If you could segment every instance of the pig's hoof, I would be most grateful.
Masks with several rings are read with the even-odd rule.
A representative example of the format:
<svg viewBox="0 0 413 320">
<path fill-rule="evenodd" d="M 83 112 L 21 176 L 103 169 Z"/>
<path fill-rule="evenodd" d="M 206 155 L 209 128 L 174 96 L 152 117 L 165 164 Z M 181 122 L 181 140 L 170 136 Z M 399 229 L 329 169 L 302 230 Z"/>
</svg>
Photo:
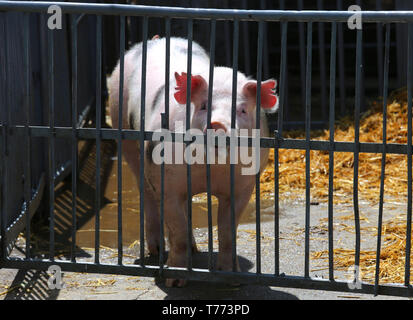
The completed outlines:
<svg viewBox="0 0 413 320">
<path fill-rule="evenodd" d="M 232 267 L 228 268 L 229 267 L 218 266 L 217 269 L 219 271 L 226 271 L 233 272 Z M 229 282 L 228 284 L 233 287 L 237 287 L 241 286 L 241 283 L 233 281 Z M 240 269 L 237 263 L 237 267 L 236 272 L 240 272 Z"/>
<path fill-rule="evenodd" d="M 159 255 L 160 249 L 160 245 L 159 240 L 154 238 L 155 239 L 148 239 L 147 242 L 148 250 L 150 255 L 154 255 L 155 256 Z"/>
<path fill-rule="evenodd" d="M 159 255 L 159 244 L 155 243 L 151 244 L 148 243 L 148 250 L 150 255 Z"/>
<path fill-rule="evenodd" d="M 187 281 L 188 280 L 182 279 L 166 279 L 165 285 L 167 286 L 165 287 L 184 287 L 186 285 Z"/>
<path fill-rule="evenodd" d="M 154 255 L 155 256 L 159 255 L 159 245 L 157 244 L 149 244 L 148 242 L 148 250 L 150 255 Z"/>
<path fill-rule="evenodd" d="M 217 266 L 217 270 L 222 271 L 227 271 L 231 272 L 233 271 L 232 264 L 233 263 L 229 263 L 223 264 L 218 262 Z M 239 265 L 237 261 L 236 270 L 234 271 L 239 272 L 241 271 Z"/>
</svg>

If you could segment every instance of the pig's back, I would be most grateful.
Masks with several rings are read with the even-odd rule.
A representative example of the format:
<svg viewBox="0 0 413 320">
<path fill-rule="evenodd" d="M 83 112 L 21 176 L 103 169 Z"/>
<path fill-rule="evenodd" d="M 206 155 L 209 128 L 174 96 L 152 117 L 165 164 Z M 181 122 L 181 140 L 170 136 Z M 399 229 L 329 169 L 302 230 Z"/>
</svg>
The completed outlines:
<svg viewBox="0 0 413 320">
<path fill-rule="evenodd" d="M 145 129 L 150 130 L 154 130 L 160 128 L 160 114 L 164 112 L 165 68 L 166 38 L 148 40 L 147 46 L 146 81 L 145 106 L 146 114 Z M 129 95 L 128 108 L 128 118 L 131 123 L 131 127 L 138 129 L 140 128 L 139 124 L 141 104 L 142 54 L 142 45 L 140 42 L 135 50 L 132 74 L 128 82 L 128 91 Z M 169 104 L 172 117 L 177 103 L 173 97 L 176 82 L 174 76 L 175 72 L 181 73 L 187 71 L 187 48 L 188 40 L 181 38 L 170 38 L 170 64 L 169 87 Z M 201 74 L 207 79 L 209 67 L 209 57 L 203 48 L 194 41 L 192 44 L 192 74 Z"/>
<path fill-rule="evenodd" d="M 139 55 L 142 47 L 141 44 L 137 44 L 125 53 L 124 60 L 124 72 L 123 95 L 123 107 L 122 124 L 123 128 L 129 128 L 129 125 L 127 117 L 128 113 L 129 89 L 129 82 L 135 68 L 134 63 Z M 119 60 L 117 64 L 111 75 L 107 80 L 107 84 L 109 96 L 108 102 L 112 123 L 112 128 L 118 128 L 118 111 L 119 107 L 120 71 L 120 64 Z"/>
</svg>

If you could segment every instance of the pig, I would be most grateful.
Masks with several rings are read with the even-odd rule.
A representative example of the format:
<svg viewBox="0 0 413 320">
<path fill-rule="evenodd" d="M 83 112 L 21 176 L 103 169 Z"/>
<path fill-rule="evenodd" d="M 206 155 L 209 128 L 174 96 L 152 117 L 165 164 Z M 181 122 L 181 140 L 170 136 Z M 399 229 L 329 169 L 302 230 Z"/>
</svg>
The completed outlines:
<svg viewBox="0 0 413 320">
<path fill-rule="evenodd" d="M 187 267 L 187 205 L 188 197 L 207 191 L 206 165 L 196 163 L 191 166 L 192 183 L 191 194 L 188 194 L 186 179 L 187 173 L 187 165 L 181 163 L 165 164 L 165 177 L 164 212 L 165 228 L 169 243 L 167 265 L 173 267 Z M 155 255 L 159 254 L 160 241 L 160 208 L 161 172 L 159 164 L 154 163 L 151 153 L 157 142 L 145 140 L 145 150 L 140 150 L 138 141 L 127 140 L 123 141 L 123 154 L 139 184 L 140 157 L 144 157 L 145 236 L 149 253 Z M 146 90 L 145 107 L 145 131 L 156 131 L 161 129 L 162 123 L 161 115 L 165 110 L 165 70 L 166 38 L 155 37 L 147 42 Z M 225 164 L 211 164 L 211 193 L 218 198 L 218 232 L 219 250 L 216 269 L 227 271 L 232 270 L 231 212 L 230 165 L 228 160 Z M 170 37 L 170 58 L 169 131 L 174 132 L 185 132 L 187 96 L 187 53 L 188 40 L 182 38 Z M 126 52 L 124 59 L 124 75 L 122 128 L 140 130 L 142 52 L 142 43 L 139 43 Z M 197 43 L 192 41 L 191 99 L 190 103 L 191 111 L 190 126 L 205 133 L 207 128 L 207 107 L 209 80 L 209 54 Z M 231 128 L 232 85 L 233 69 L 214 65 L 213 95 L 211 106 L 211 128 L 220 134 L 231 135 Z M 236 129 L 248 129 L 250 133 L 256 126 L 256 110 L 257 82 L 238 71 L 237 80 Z M 234 164 L 235 179 L 234 193 L 235 199 L 235 225 L 237 229 L 241 215 L 249 201 L 255 185 L 255 175 L 241 175 L 242 164 Z M 268 128 L 265 112 L 276 112 L 278 105 L 278 97 L 275 93 L 277 81 L 270 79 L 261 83 L 260 137 L 268 136 Z M 113 128 L 118 128 L 119 88 L 119 62 L 108 79 L 109 105 Z M 259 167 L 262 173 L 268 161 L 268 149 L 262 147 L 259 152 Z M 183 286 L 187 282 L 182 279 L 166 279 L 166 286 Z M 191 251 L 197 252 L 196 242 L 193 236 Z M 240 270 L 237 259 L 237 270 Z"/>
</svg>

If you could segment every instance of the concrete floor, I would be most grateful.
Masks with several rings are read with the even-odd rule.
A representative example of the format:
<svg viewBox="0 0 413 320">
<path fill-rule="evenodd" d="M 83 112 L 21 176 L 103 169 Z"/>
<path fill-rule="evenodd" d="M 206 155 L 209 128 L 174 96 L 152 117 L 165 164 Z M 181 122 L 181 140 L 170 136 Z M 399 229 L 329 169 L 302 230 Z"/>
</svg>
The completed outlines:
<svg viewBox="0 0 413 320">
<path fill-rule="evenodd" d="M 191 281 L 183 288 L 167 288 L 162 280 L 143 277 L 64 272 L 62 278 L 64 285 L 63 289 L 48 289 L 48 273 L 39 271 L 0 269 L 0 299 L 41 300 L 45 299 L 58 300 L 114 300 L 118 299 L 159 300 L 183 300 L 187 299 L 206 300 L 218 299 L 227 300 L 267 300 L 290 299 L 311 300 L 388 299 L 397 300 L 406 298 L 355 293 L 287 288 L 282 288 L 260 285 L 249 285 L 233 286 L 225 284 Z M 304 270 L 304 207 L 301 201 L 283 203 L 280 218 L 280 272 L 289 275 L 303 276 Z M 255 223 L 246 223 L 239 226 L 237 245 L 241 268 L 244 271 L 255 272 Z M 311 205 L 310 252 L 316 252 L 327 248 L 327 233 L 325 229 L 327 213 L 327 206 L 323 204 Z M 271 273 L 274 267 L 273 232 L 274 224 L 271 219 L 261 224 L 262 273 Z M 351 248 L 354 244 L 354 234 L 348 230 L 344 230 L 336 223 L 334 231 L 334 245 Z M 361 203 L 360 211 L 362 216 L 362 226 L 376 226 L 377 207 Z M 310 259 L 310 276 L 327 278 L 326 260 Z M 194 232 L 201 252 L 207 252 L 207 232 L 205 228 L 196 228 Z M 124 248 L 124 264 L 132 264 L 139 255 L 139 245 Z M 116 263 L 117 259 L 116 249 L 101 248 L 102 263 Z M 362 249 L 375 247 L 374 233 L 364 233 L 362 235 Z M 22 256 L 24 245 L 24 238 L 20 237 L 11 256 Z M 386 215 L 388 219 L 404 210 L 404 206 L 397 207 L 393 204 L 392 208 L 387 208 Z M 341 208 L 335 215 L 335 222 L 340 221 L 338 217 L 347 215 L 353 211 L 350 206 Z M 85 249 L 83 255 L 77 261 L 93 261 L 93 250 Z M 201 264 L 206 265 L 207 254 L 198 253 L 194 257 L 195 268 L 197 256 Z M 341 280 L 346 279 L 345 273 L 336 271 L 335 275 Z M 214 250 L 217 250 L 216 228 L 214 226 Z"/>
</svg>

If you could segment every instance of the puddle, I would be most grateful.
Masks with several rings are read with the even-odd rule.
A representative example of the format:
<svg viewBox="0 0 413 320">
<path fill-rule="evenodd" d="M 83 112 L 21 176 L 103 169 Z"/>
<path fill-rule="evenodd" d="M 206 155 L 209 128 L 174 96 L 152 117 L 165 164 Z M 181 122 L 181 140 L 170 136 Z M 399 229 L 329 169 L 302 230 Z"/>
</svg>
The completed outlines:
<svg viewBox="0 0 413 320">
<path fill-rule="evenodd" d="M 102 189 L 100 219 L 100 245 L 112 248 L 118 248 L 118 211 L 117 168 L 116 145 L 105 142 L 102 153 Z M 80 169 L 80 178 L 78 188 L 78 205 L 79 209 L 78 220 L 84 218 L 78 225 L 76 240 L 77 246 L 85 248 L 93 248 L 95 243 L 94 185 L 95 181 L 94 165 L 95 161 L 94 154 L 94 145 L 85 160 L 85 164 Z M 123 186 L 122 195 L 122 229 L 123 245 L 127 246 L 139 239 L 139 214 L 139 191 L 136 180 L 127 163 L 122 161 L 122 181 Z M 193 228 L 207 228 L 208 221 L 206 195 L 195 195 L 193 199 L 192 214 Z M 261 199 L 261 221 L 267 221 L 273 219 L 274 205 L 273 200 Z M 241 219 L 241 224 L 255 223 L 255 200 L 251 200 Z M 217 223 L 217 200 L 213 198 L 212 221 L 214 227 Z M 65 198 L 71 199 L 70 185 L 66 192 Z M 71 216 L 71 208 L 67 215 Z"/>
</svg>

